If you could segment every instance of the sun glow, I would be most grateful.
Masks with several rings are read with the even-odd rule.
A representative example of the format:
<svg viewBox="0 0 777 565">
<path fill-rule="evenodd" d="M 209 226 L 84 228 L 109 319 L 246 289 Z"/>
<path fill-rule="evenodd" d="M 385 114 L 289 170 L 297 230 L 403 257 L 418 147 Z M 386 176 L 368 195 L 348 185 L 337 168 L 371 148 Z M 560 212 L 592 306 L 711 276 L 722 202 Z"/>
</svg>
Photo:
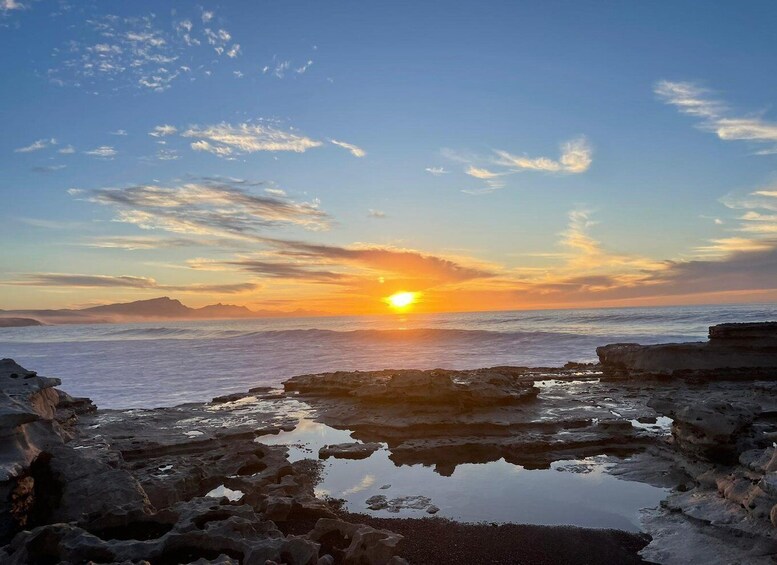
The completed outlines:
<svg viewBox="0 0 777 565">
<path fill-rule="evenodd" d="M 417 293 L 413 292 L 398 292 L 386 298 L 386 302 L 394 309 L 404 309 L 415 303 L 417 300 Z"/>
</svg>

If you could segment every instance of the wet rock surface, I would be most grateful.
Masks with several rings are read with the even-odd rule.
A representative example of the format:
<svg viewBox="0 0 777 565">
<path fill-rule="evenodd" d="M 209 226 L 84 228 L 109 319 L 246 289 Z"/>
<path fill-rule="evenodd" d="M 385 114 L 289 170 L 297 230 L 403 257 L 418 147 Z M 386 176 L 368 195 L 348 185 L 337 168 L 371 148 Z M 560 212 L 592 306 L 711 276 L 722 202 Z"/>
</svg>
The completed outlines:
<svg viewBox="0 0 777 565">
<path fill-rule="evenodd" d="M 354 443 L 348 443 L 327 445 L 319 449 L 319 458 L 324 459 L 331 457 L 346 459 L 363 459 L 368 457 L 377 450 L 381 448 L 381 444 L 376 442 L 361 443 L 356 442 Z"/>
<path fill-rule="evenodd" d="M 0 435 L 2 515 L 0 562 L 12 564 L 45 563 L 139 563 L 164 564 L 193 563 L 294 564 L 341 563 L 402 564 L 393 549 L 402 536 L 366 526 L 337 521 L 338 529 L 348 534 L 352 546 L 329 556 L 323 549 L 330 540 L 325 531 L 335 515 L 326 503 L 314 496 L 315 474 L 303 465 L 289 463 L 285 447 L 261 445 L 255 438 L 295 427 L 300 403 L 265 390 L 209 403 L 154 410 L 98 411 L 86 400 L 73 399 L 55 388 L 59 380 L 42 378 L 8 360 L 0 361 Z M 313 523 L 308 535 L 285 535 L 285 524 L 296 521 Z"/>
<path fill-rule="evenodd" d="M 56 389 L 60 381 L 39 376 L 9 360 L 0 361 L 0 561 L 4 563 L 303 563 L 403 563 L 406 556 L 420 563 L 509 563 L 520 539 L 532 547 L 521 547 L 525 563 L 553 563 L 553 554 L 571 563 L 746 563 L 774 563 L 777 553 L 777 378 L 773 324 L 713 326 L 708 343 L 659 346 L 615 345 L 600 349 L 601 366 L 571 363 L 561 369 L 502 367 L 472 371 L 385 371 L 305 375 L 287 380 L 284 391 L 259 388 L 204 403 L 149 410 L 99 411 L 86 399 L 75 399 Z M 286 446 L 265 444 L 266 438 L 295 429 L 302 416 L 350 433 L 353 442 L 325 445 L 319 457 L 364 458 L 386 445 L 394 465 L 427 464 L 446 477 L 462 464 L 505 460 L 528 469 L 545 469 L 558 460 L 606 459 L 608 474 L 672 489 L 667 498 L 644 516 L 645 536 L 570 528 L 457 524 L 436 518 L 396 520 L 349 514 L 314 494 L 322 462 L 314 457 L 290 463 Z M 419 493 L 395 493 L 378 482 L 367 506 L 400 514 L 407 509 L 434 515 L 445 502 Z M 558 467 L 561 472 L 589 473 L 584 463 Z M 439 535 L 438 545 L 421 538 Z"/>
</svg>

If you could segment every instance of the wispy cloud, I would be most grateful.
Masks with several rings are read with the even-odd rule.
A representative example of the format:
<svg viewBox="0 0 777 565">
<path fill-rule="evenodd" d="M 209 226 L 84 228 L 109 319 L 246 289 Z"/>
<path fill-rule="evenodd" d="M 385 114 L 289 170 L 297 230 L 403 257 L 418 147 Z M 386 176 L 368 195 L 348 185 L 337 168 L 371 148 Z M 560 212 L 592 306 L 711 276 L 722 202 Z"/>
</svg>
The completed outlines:
<svg viewBox="0 0 777 565">
<path fill-rule="evenodd" d="M 16 0 L 0 0 L 0 13 L 13 11 L 25 9 L 26 5 Z"/>
<path fill-rule="evenodd" d="M 503 150 L 494 150 L 498 157 L 495 163 L 509 168 L 514 171 L 530 170 L 556 173 L 579 174 L 588 170 L 592 162 L 592 148 L 585 137 L 580 137 L 564 142 L 561 146 L 561 154 L 558 160 L 545 157 L 531 157 L 514 155 Z"/>
<path fill-rule="evenodd" d="M 348 292 L 352 299 L 369 301 L 402 288 L 413 288 L 419 290 L 437 288 L 491 278 L 495 275 L 488 266 L 421 252 L 416 250 L 374 245 L 356 245 L 345 247 L 279 239 L 268 240 L 264 241 L 266 250 L 255 256 L 239 257 L 229 261 L 216 261 L 209 259 L 200 259 L 188 262 L 191 268 L 209 270 L 234 270 L 251 273 L 263 279 L 275 279 L 301 285 L 337 287 Z"/>
<path fill-rule="evenodd" d="M 66 165 L 62 164 L 56 164 L 58 165 L 38 166 L 32 167 L 32 171 L 38 173 L 52 173 L 66 168 Z"/>
<path fill-rule="evenodd" d="M 101 237 L 90 239 L 81 244 L 86 247 L 105 249 L 117 249 L 130 251 L 190 247 L 202 245 L 202 241 L 197 239 L 189 238 L 158 237 L 150 236 L 101 236 Z"/>
<path fill-rule="evenodd" d="M 211 19 L 195 24 L 191 18 L 177 19 L 171 15 L 121 16 L 110 14 L 87 19 L 82 27 L 74 27 L 74 37 L 53 52 L 52 58 L 58 63 L 47 71 L 48 77 L 56 84 L 86 88 L 93 92 L 131 87 L 156 91 L 168 90 L 177 79 L 192 76 L 193 71 L 207 73 L 222 55 L 232 60 L 240 54 L 241 48 L 227 29 L 210 27 Z M 214 50 L 217 55 L 215 61 L 212 56 Z"/>
<path fill-rule="evenodd" d="M 299 74 L 303 74 L 313 65 L 313 61 L 311 60 L 307 60 L 304 64 L 299 67 L 295 68 L 295 72 Z"/>
<path fill-rule="evenodd" d="M 374 209 L 369 209 L 368 212 L 368 216 L 372 218 L 383 219 L 387 217 L 385 212 L 380 210 Z"/>
<path fill-rule="evenodd" d="M 472 195 L 485 195 L 506 187 L 504 177 L 526 171 L 534 171 L 557 174 L 578 174 L 586 172 L 591 167 L 593 151 L 586 137 L 581 136 L 562 143 L 560 147 L 561 154 L 557 160 L 547 157 L 531 157 L 524 155 L 516 155 L 500 149 L 493 150 L 493 156 L 480 156 L 448 149 L 440 150 L 443 156 L 455 162 L 466 164 L 465 174 L 484 182 L 486 186 L 479 188 L 465 188 L 461 192 Z M 426 171 L 437 176 L 448 172 L 441 168 L 427 168 Z M 494 171 L 494 166 L 501 167 Z"/>
<path fill-rule="evenodd" d="M 8 280 L 0 281 L 0 285 L 15 286 L 50 287 L 99 288 L 115 288 L 181 292 L 185 293 L 232 294 L 251 292 L 258 288 L 257 283 L 240 283 L 212 284 L 194 283 L 186 285 L 173 285 L 161 284 L 152 278 L 126 275 L 101 275 L 58 273 L 34 273 L 25 275 L 15 280 Z"/>
<path fill-rule="evenodd" d="M 178 129 L 174 126 L 168 124 L 164 124 L 155 126 L 149 133 L 150 136 L 155 137 L 162 137 L 172 135 L 177 133 Z"/>
<path fill-rule="evenodd" d="M 350 278 L 347 274 L 313 268 L 303 263 L 297 263 L 243 259 L 214 264 L 218 266 L 236 268 L 241 271 L 248 272 L 265 278 L 301 281 L 323 284 L 342 284 Z M 190 266 L 196 269 L 203 268 L 207 270 L 213 268 L 213 264 L 194 262 L 190 262 Z"/>
<path fill-rule="evenodd" d="M 110 135 L 121 136 L 127 136 L 128 134 L 127 130 L 123 129 L 120 129 L 110 132 Z"/>
<path fill-rule="evenodd" d="M 89 151 L 84 151 L 84 154 L 96 157 L 103 159 L 111 159 L 119 153 L 111 146 L 106 146 L 101 146 Z"/>
<path fill-rule="evenodd" d="M 663 80 L 656 83 L 654 90 L 659 99 L 675 107 L 681 112 L 701 119 L 698 127 L 717 135 L 719 139 L 727 141 L 746 141 L 759 144 L 769 144 L 773 147 L 757 151 L 757 154 L 768 155 L 777 151 L 777 122 L 768 121 L 757 115 L 736 115 L 728 105 L 715 97 L 714 93 L 692 82 L 676 82 Z"/>
<path fill-rule="evenodd" d="M 13 151 L 19 153 L 26 153 L 38 151 L 48 148 L 57 144 L 57 140 L 53 138 L 48 139 L 40 139 L 34 142 L 29 145 L 18 148 Z"/>
<path fill-rule="evenodd" d="M 428 167 L 424 170 L 434 176 L 439 176 L 450 173 L 450 171 L 446 170 L 442 167 Z"/>
<path fill-rule="evenodd" d="M 297 202 L 286 197 L 257 194 L 252 191 L 259 184 L 237 179 L 204 178 L 188 182 L 181 182 L 166 186 L 155 184 L 130 186 L 123 188 L 106 188 L 88 191 L 74 190 L 69 191 L 75 196 L 116 209 L 116 221 L 133 224 L 144 229 L 158 229 L 178 234 L 201 235 L 261 241 L 260 233 L 270 227 L 283 224 L 300 226 L 310 230 L 328 229 L 330 222 L 328 215 L 320 209 L 318 201 L 306 202 Z"/>
<path fill-rule="evenodd" d="M 720 200 L 724 206 L 738 214 L 734 221 L 728 223 L 725 237 L 714 238 L 706 244 L 696 248 L 696 252 L 703 257 L 711 257 L 724 258 L 737 252 L 764 251 L 773 248 L 777 243 L 777 188 L 766 187 L 752 190 L 744 194 L 730 194 Z"/>
<path fill-rule="evenodd" d="M 76 151 L 75 147 L 71 145 L 67 145 L 58 150 L 58 153 L 63 154 L 74 154 Z"/>
<path fill-rule="evenodd" d="M 468 166 L 470 167 L 466 170 L 466 174 L 473 177 L 484 180 L 493 179 L 504 175 L 507 173 L 501 172 L 493 172 L 487 169 L 482 168 L 478 168 L 474 166 Z"/>
<path fill-rule="evenodd" d="M 173 149 L 167 149 L 163 148 L 158 150 L 156 154 L 156 158 L 161 161 L 171 161 L 180 159 L 180 155 L 177 150 Z"/>
<path fill-rule="evenodd" d="M 405 276 L 411 275 L 423 280 L 429 285 L 455 282 L 492 277 L 495 273 L 480 265 L 465 265 L 455 260 L 414 250 L 384 246 L 366 245 L 345 247 L 284 240 L 275 240 L 269 243 L 276 248 L 276 253 L 282 257 L 293 258 L 298 261 L 317 262 L 353 265 L 381 272 L 393 273 Z"/>
<path fill-rule="evenodd" d="M 322 142 L 310 138 L 303 135 L 281 130 L 269 125 L 258 123 L 240 123 L 235 125 L 223 122 L 219 124 L 202 126 L 191 126 L 180 135 L 184 137 L 196 139 L 190 145 L 193 150 L 209 152 L 221 157 L 229 157 L 262 151 L 276 152 L 285 151 L 302 153 L 312 148 L 321 146 Z"/>
<path fill-rule="evenodd" d="M 271 62 L 262 67 L 261 72 L 263 75 L 274 76 L 275 78 L 282 79 L 286 77 L 287 73 L 293 72 L 293 76 L 297 76 L 305 74 L 311 67 L 314 63 L 313 59 L 308 59 L 301 63 L 294 63 L 292 60 L 279 57 L 278 55 L 274 55 Z"/>
<path fill-rule="evenodd" d="M 354 157 L 360 158 L 366 156 L 366 151 L 359 147 L 355 145 L 341 141 L 330 139 L 329 141 L 333 144 L 343 148 L 349 151 Z"/>
</svg>

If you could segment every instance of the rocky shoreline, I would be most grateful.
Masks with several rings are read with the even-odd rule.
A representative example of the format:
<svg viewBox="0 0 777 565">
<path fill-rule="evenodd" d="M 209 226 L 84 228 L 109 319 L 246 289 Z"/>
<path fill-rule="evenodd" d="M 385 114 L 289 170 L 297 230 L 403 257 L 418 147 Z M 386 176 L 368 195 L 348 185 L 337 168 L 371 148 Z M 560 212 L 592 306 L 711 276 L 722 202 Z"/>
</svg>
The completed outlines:
<svg viewBox="0 0 777 565">
<path fill-rule="evenodd" d="M 709 342 L 659 345 L 616 344 L 598 348 L 599 364 L 570 363 L 563 368 L 496 367 L 469 371 L 425 371 L 395 370 L 301 375 L 285 381 L 283 391 L 260 388 L 203 403 L 148 410 L 99 410 L 86 398 L 73 398 L 57 388 L 59 380 L 39 376 L 8 359 L 0 361 L 0 555 L 2 563 L 101 563 L 384 564 L 452 562 L 483 563 L 774 563 L 777 545 L 777 323 L 713 325 Z M 431 465 L 442 477 L 452 475 L 458 465 L 503 460 L 527 469 L 546 469 L 556 461 L 602 455 L 609 461 L 608 472 L 622 478 L 671 489 L 661 505 L 644 516 L 645 536 L 580 528 L 452 523 L 436 517 L 403 521 L 345 512 L 336 502 L 316 495 L 320 459 L 289 460 L 287 447 L 262 443 L 263 438 L 296 428 L 303 413 L 333 429 L 350 431 L 353 442 L 327 445 L 310 457 L 364 459 L 385 445 L 395 465 Z"/>
</svg>

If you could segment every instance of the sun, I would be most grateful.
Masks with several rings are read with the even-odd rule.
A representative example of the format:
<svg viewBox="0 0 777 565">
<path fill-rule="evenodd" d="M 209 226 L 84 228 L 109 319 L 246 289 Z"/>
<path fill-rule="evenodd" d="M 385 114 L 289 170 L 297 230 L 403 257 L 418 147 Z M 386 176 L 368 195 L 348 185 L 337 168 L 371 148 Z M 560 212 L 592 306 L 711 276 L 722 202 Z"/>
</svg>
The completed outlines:
<svg viewBox="0 0 777 565">
<path fill-rule="evenodd" d="M 398 292 L 384 299 L 393 309 L 405 309 L 417 301 L 417 293 L 413 292 Z"/>
</svg>

